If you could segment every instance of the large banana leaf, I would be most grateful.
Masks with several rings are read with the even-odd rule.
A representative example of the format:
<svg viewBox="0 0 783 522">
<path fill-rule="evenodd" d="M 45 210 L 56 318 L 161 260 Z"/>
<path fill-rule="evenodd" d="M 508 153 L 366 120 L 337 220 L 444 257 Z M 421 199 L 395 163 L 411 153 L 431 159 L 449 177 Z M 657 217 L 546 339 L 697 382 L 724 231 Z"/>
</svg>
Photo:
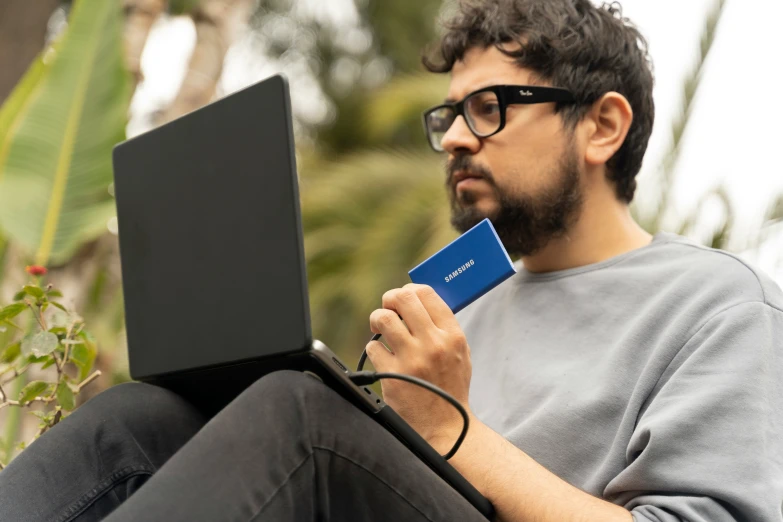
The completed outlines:
<svg viewBox="0 0 783 522">
<path fill-rule="evenodd" d="M 114 203 L 107 189 L 112 180 L 111 147 L 123 139 L 132 84 L 122 61 L 122 19 L 120 2 L 101 0 L 78 0 L 74 5 L 67 30 L 61 40 L 37 59 L 0 111 L 0 224 L 10 239 L 17 241 L 41 264 L 55 264 L 66 261 L 82 243 L 99 235 L 114 212 Z"/>
</svg>

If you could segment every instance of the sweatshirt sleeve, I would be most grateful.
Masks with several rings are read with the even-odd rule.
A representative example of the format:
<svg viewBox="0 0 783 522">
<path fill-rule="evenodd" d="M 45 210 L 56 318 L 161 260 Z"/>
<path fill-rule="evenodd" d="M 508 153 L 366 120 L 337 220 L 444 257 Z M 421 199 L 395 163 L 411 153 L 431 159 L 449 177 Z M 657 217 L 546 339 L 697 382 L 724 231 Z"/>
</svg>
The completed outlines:
<svg viewBox="0 0 783 522">
<path fill-rule="evenodd" d="M 641 410 L 626 453 L 627 467 L 608 484 L 604 496 L 630 510 L 635 522 L 727 522 L 731 521 L 782 522 L 783 490 L 783 312 L 763 302 L 748 302 L 731 307 L 708 320 L 674 357 Z"/>
</svg>

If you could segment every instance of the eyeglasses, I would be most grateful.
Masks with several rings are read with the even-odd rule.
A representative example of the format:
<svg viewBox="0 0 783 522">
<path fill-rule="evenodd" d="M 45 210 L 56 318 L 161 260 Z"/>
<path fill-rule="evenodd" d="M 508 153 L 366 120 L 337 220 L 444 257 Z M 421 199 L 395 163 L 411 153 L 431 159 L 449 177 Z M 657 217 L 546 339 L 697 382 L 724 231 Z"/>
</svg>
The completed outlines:
<svg viewBox="0 0 783 522">
<path fill-rule="evenodd" d="M 575 97 L 568 91 L 562 88 L 515 85 L 496 85 L 472 92 L 459 102 L 442 104 L 427 110 L 423 115 L 426 134 L 431 147 L 438 152 L 443 152 L 442 139 L 458 116 L 463 116 L 471 132 L 478 138 L 486 138 L 495 134 L 504 128 L 506 120 L 506 107 L 511 104 L 536 104 L 550 102 L 561 102 L 566 103 L 575 102 Z"/>
</svg>

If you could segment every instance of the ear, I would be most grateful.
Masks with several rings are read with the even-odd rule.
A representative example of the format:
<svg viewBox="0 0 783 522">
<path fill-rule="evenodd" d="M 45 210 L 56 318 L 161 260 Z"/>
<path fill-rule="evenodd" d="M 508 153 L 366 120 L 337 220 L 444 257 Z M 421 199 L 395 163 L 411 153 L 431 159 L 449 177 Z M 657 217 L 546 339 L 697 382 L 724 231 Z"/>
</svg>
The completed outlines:
<svg viewBox="0 0 783 522">
<path fill-rule="evenodd" d="M 630 127 L 633 117 L 633 111 L 627 99 L 617 92 L 610 92 L 603 95 L 599 100 L 594 103 L 592 108 L 586 117 L 589 121 L 585 158 L 585 162 L 589 165 L 602 165 L 608 162 L 620 148 L 624 142 Z"/>
</svg>

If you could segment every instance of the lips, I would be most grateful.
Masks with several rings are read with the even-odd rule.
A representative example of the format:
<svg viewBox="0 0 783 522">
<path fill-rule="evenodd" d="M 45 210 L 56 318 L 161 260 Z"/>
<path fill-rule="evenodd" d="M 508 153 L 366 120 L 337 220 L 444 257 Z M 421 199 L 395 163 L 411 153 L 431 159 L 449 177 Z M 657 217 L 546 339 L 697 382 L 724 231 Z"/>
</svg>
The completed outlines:
<svg viewBox="0 0 783 522">
<path fill-rule="evenodd" d="M 472 173 L 468 171 L 456 171 L 452 176 L 452 183 L 455 187 L 461 182 L 468 179 L 483 180 L 483 176 Z"/>
</svg>

